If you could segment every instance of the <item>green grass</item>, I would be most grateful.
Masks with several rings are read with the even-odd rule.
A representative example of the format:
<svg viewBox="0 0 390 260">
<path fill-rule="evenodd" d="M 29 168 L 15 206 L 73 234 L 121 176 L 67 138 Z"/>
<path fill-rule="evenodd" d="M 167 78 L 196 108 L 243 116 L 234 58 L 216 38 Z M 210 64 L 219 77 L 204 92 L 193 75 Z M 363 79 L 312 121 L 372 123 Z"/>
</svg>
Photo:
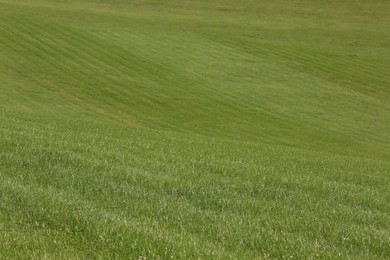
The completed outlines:
<svg viewBox="0 0 390 260">
<path fill-rule="evenodd" d="M 82 0 L 0 0 L 0 258 L 150 258 L 155 259 L 224 258 L 361 258 L 365 259 L 390 258 L 390 33 L 390 4 L 384 0 L 329 1 L 179 0 L 158 1 Z"/>
</svg>

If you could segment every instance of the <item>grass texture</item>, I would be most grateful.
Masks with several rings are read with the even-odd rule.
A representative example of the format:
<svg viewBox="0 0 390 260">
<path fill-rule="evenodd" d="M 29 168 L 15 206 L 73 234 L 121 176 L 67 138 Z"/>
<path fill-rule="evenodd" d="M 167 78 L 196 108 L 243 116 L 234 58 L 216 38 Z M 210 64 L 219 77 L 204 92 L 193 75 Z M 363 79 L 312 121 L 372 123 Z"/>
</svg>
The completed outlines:
<svg viewBox="0 0 390 260">
<path fill-rule="evenodd" d="M 330 1 L 180 0 L 66 0 L 0 0 L 0 258 L 73 259 L 97 258 L 164 259 L 210 258 L 214 259 L 313 258 L 367 259 L 390 258 L 390 2 L 383 0 Z"/>
</svg>

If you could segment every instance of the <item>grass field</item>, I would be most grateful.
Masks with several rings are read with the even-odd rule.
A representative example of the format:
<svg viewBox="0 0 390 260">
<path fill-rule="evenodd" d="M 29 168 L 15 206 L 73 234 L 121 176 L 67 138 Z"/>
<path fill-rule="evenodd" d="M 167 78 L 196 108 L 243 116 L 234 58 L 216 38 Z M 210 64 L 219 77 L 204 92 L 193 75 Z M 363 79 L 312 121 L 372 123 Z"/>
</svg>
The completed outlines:
<svg viewBox="0 0 390 260">
<path fill-rule="evenodd" d="M 224 259 L 299 258 L 390 259 L 390 3 L 386 0 L 325 1 L 187 0 L 0 0 L 0 259 L 17 258 L 54 259 L 115 258 L 177 259 L 200 258 Z"/>
</svg>

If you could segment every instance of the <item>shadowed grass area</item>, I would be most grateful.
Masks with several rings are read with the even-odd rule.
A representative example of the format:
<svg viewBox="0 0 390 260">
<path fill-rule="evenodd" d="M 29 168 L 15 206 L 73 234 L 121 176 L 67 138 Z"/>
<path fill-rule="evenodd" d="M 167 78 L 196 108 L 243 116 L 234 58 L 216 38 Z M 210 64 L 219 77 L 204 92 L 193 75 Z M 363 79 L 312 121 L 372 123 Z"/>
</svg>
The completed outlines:
<svg viewBox="0 0 390 260">
<path fill-rule="evenodd" d="M 390 37 L 388 33 L 390 5 L 385 1 L 221 1 L 114 1 L 56 1 L 0 0 L 0 257 L 11 258 L 116 258 L 210 258 L 365 258 L 390 257 L 390 211 L 388 190 L 390 186 L 390 94 Z"/>
</svg>

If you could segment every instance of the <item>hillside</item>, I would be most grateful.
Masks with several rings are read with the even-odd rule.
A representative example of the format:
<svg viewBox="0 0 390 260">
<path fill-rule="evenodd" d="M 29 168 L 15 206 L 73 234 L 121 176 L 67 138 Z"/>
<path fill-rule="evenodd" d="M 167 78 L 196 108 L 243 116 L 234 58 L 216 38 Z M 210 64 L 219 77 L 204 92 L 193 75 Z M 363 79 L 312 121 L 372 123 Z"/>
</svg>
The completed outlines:
<svg viewBox="0 0 390 260">
<path fill-rule="evenodd" d="M 364 258 L 390 257 L 390 90 L 390 4 L 386 1 L 290 1 L 216 0 L 212 1 L 102 0 L 78 1 L 34 0 L 0 0 L 0 258 L 98 258 L 139 258 L 285 258 L 289 257 Z"/>
</svg>

